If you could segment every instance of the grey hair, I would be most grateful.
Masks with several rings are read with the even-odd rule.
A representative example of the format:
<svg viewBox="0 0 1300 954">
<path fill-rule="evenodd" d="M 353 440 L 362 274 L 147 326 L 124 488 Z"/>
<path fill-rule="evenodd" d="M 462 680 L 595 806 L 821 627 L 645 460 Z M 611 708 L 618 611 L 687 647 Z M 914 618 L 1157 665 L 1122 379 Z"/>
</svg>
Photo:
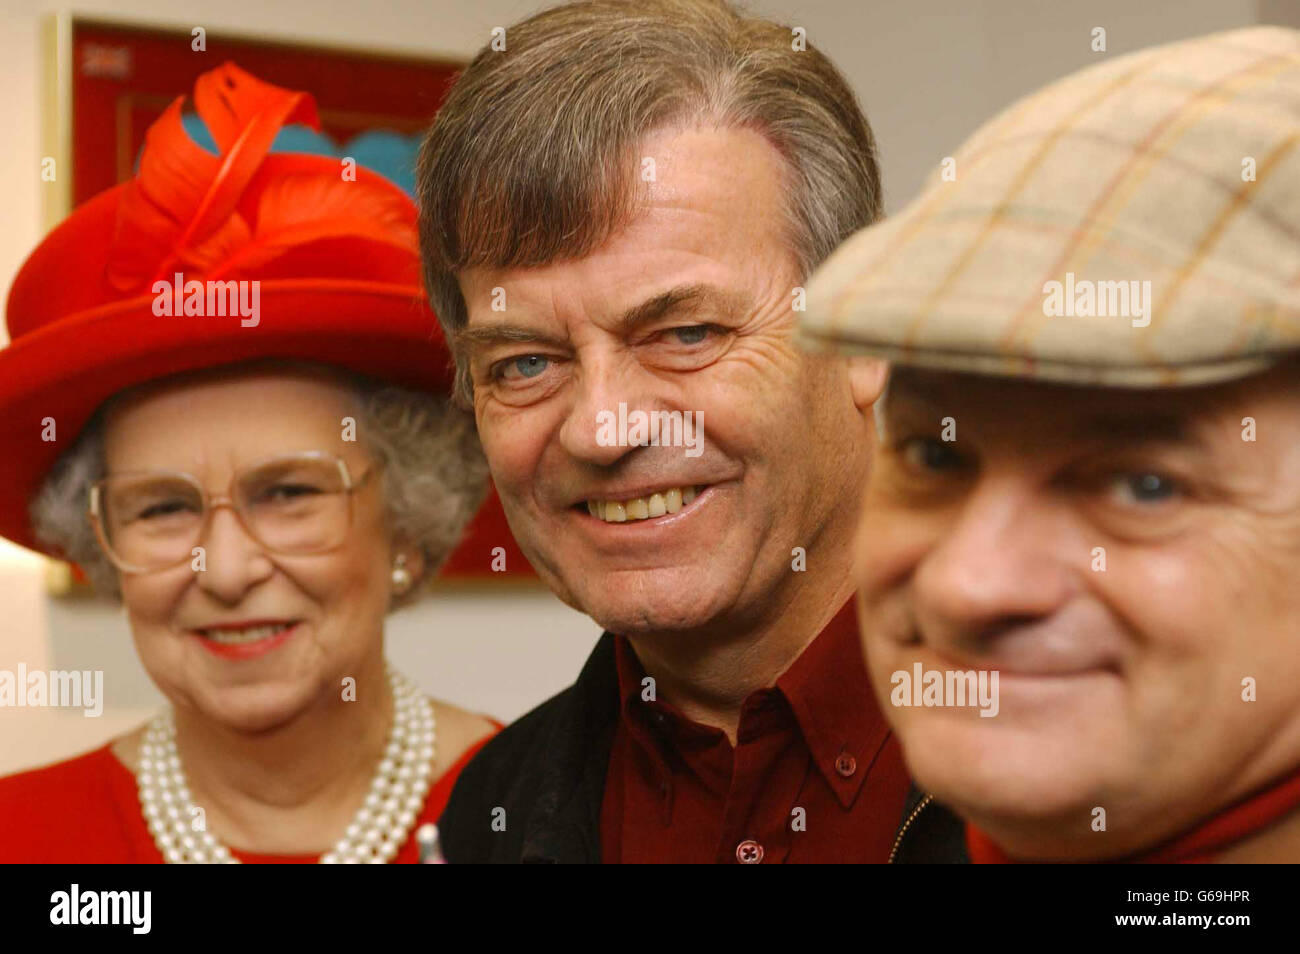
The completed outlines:
<svg viewBox="0 0 1300 954">
<path fill-rule="evenodd" d="M 471 415 L 441 396 L 381 383 L 362 376 L 343 372 L 356 400 L 358 440 L 382 466 L 383 496 L 391 532 L 420 550 L 426 564 L 422 583 L 429 582 L 453 551 L 485 495 L 488 471 Z M 82 567 L 97 593 L 120 600 L 118 571 L 102 552 L 88 515 L 90 488 L 106 474 L 105 417 L 112 398 L 94 413 L 71 447 L 60 456 L 32 501 L 30 512 L 37 539 L 45 547 Z M 419 598 L 421 586 L 393 599 L 393 608 Z M 311 367 L 301 362 L 285 362 L 286 366 Z"/>
<path fill-rule="evenodd" d="M 694 123 L 753 129 L 766 137 L 785 160 L 785 232 L 788 245 L 805 277 L 844 239 L 882 214 L 882 193 L 874 137 L 850 85 L 829 60 L 810 45 L 798 49 L 791 28 L 745 14 L 721 0 L 582 0 L 542 11 L 509 28 L 506 49 L 483 48 L 461 74 L 433 121 L 418 158 L 417 185 L 425 284 L 456 361 L 456 400 L 471 401 L 472 386 L 457 335 L 469 318 L 457 275 L 469 267 L 533 266 L 585 255 L 629 221 L 640 204 L 642 191 L 634 173 L 640 141 L 655 129 Z"/>
</svg>

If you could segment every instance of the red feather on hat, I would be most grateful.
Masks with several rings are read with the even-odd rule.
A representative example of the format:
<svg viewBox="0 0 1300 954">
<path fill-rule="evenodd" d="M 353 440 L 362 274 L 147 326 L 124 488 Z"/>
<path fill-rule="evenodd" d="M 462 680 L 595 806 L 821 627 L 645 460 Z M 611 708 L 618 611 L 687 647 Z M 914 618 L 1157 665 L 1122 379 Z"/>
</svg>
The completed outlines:
<svg viewBox="0 0 1300 954">
<path fill-rule="evenodd" d="M 283 125 L 298 122 L 320 130 L 313 97 L 265 83 L 229 62 L 197 78 L 194 95 L 195 107 L 219 147 L 220 156 L 209 153 L 188 137 L 181 120 L 183 97 L 176 98 L 147 132 L 138 174 L 124 189 L 106 275 L 113 287 L 123 292 L 147 288 L 181 268 L 212 278 L 249 270 L 314 240 L 352 236 L 414 250 L 417 243 L 412 202 L 399 188 L 371 174 L 344 181 L 341 172 L 322 176 L 319 158 L 267 153 Z"/>
</svg>

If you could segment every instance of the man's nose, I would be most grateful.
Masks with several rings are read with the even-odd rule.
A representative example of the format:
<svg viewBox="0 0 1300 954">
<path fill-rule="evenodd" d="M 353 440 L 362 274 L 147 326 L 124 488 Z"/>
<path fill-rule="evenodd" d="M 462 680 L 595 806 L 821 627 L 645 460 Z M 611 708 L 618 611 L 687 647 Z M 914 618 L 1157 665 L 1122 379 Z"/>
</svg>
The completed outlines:
<svg viewBox="0 0 1300 954">
<path fill-rule="evenodd" d="M 648 411 L 659 405 L 652 391 L 653 378 L 633 363 L 612 355 L 604 355 L 587 361 L 580 369 L 573 390 L 573 402 L 560 431 L 561 446 L 575 459 L 598 466 L 611 466 L 631 451 L 627 442 L 628 418 L 636 410 Z"/>
<path fill-rule="evenodd" d="M 203 550 L 203 569 L 195 569 L 197 583 L 204 590 L 226 603 L 237 603 L 250 588 L 270 576 L 274 567 L 263 546 L 253 538 L 229 505 L 215 507 L 211 515 L 206 533 L 200 543 Z"/>
<path fill-rule="evenodd" d="M 986 477 L 966 499 L 955 522 L 922 561 L 913 580 L 918 623 L 939 633 L 968 633 L 1018 619 L 1030 619 L 1049 615 L 1064 605 L 1076 589 L 1078 568 L 1087 565 L 1088 544 L 1077 533 L 1058 503 L 1017 475 Z"/>
</svg>

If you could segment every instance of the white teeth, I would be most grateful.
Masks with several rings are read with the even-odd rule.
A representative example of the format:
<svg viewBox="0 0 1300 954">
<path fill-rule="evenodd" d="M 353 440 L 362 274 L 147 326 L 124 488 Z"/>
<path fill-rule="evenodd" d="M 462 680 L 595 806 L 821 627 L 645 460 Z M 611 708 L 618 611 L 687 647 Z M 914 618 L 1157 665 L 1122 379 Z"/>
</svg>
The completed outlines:
<svg viewBox="0 0 1300 954">
<path fill-rule="evenodd" d="M 586 505 L 590 515 L 606 522 L 626 522 L 648 519 L 676 513 L 696 499 L 701 491 L 695 485 L 673 489 L 643 497 L 620 501 L 588 500 Z"/>
<path fill-rule="evenodd" d="M 215 642 L 227 644 L 237 644 L 250 643 L 267 638 L 288 628 L 292 624 L 274 624 L 235 630 L 224 629 L 198 630 L 203 636 Z"/>
</svg>

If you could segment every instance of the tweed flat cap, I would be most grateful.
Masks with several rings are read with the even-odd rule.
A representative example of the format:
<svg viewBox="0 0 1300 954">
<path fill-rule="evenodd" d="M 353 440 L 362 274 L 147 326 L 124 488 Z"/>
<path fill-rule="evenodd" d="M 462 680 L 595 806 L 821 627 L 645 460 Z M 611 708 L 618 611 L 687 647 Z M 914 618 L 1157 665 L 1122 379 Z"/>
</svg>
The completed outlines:
<svg viewBox="0 0 1300 954">
<path fill-rule="evenodd" d="M 1079 384 L 1146 388 L 1204 384 L 1257 373 L 1300 347 L 1300 30 L 1260 27 L 1220 33 L 1108 60 L 1052 84 L 1015 104 L 977 131 L 901 213 L 852 235 L 812 277 L 800 341 L 808 348 L 872 354 L 906 365 Z"/>
</svg>

